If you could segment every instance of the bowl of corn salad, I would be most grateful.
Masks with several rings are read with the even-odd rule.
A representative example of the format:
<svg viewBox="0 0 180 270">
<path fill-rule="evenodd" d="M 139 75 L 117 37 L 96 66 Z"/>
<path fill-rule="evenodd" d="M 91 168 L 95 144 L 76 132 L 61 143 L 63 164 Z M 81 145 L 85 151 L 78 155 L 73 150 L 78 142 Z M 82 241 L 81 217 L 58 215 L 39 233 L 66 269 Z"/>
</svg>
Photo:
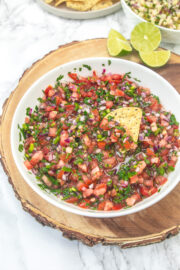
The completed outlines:
<svg viewBox="0 0 180 270">
<path fill-rule="evenodd" d="M 178 158 L 179 148 L 180 96 L 168 82 L 155 72 L 141 65 L 126 60 L 100 57 L 84 59 L 65 64 L 50 71 L 38 79 L 28 90 L 18 104 L 13 119 L 11 129 L 11 147 L 14 160 L 19 171 L 24 179 L 37 194 L 45 200 L 55 206 L 67 211 L 84 216 L 103 218 L 107 218 L 131 214 L 144 209 L 156 203 L 168 194 L 179 183 L 180 162 Z M 106 118 L 107 114 L 117 109 L 126 109 L 130 110 L 135 107 L 142 110 L 142 114 L 137 141 L 133 140 L 129 132 L 116 122 L 113 117 Z"/>
<path fill-rule="evenodd" d="M 178 0 L 170 1 L 160 0 L 162 1 L 156 0 L 151 1 L 137 0 L 122 0 L 122 6 L 125 13 L 127 17 L 137 23 L 144 21 L 147 21 L 152 23 L 156 25 L 161 31 L 162 37 L 162 41 L 168 43 L 180 44 L 180 4 Z"/>
</svg>

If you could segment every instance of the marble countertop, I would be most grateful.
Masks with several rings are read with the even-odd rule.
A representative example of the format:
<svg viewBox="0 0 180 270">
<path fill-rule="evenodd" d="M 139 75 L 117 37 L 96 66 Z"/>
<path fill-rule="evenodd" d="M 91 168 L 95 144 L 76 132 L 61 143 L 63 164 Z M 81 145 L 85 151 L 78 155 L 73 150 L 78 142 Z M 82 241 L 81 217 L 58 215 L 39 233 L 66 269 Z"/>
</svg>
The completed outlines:
<svg viewBox="0 0 180 270">
<path fill-rule="evenodd" d="M 180 270 L 180 234 L 164 241 L 164 242 L 147 246 L 123 250 L 117 246 L 105 246 L 99 245 L 92 247 L 88 247 L 80 242 L 68 240 L 62 237 L 62 233 L 48 227 L 44 227 L 28 214 L 22 210 L 20 202 L 16 199 L 13 191 L 1 166 L 0 167 L 0 270 L 37 270 L 41 269 L 46 270 L 54 270 L 58 269 L 67 270 L 87 270 L 91 269 L 100 270 L 151 270 Z M 119 31 L 128 38 L 134 25 L 126 20 L 122 10 L 103 18 L 84 21 L 78 20 L 68 20 L 53 16 L 42 10 L 38 5 L 35 0 L 18 0 L 14 1 L 4 0 L 0 0 L 0 72 L 1 76 L 0 83 L 0 115 L 2 112 L 2 105 L 11 92 L 17 85 L 19 79 L 25 70 L 32 65 L 32 63 L 41 58 L 50 51 L 55 49 L 60 45 L 76 40 L 81 40 L 99 37 L 107 37 L 110 27 Z M 162 44 L 162 46 L 180 54 L 180 46 L 169 44 Z"/>
</svg>

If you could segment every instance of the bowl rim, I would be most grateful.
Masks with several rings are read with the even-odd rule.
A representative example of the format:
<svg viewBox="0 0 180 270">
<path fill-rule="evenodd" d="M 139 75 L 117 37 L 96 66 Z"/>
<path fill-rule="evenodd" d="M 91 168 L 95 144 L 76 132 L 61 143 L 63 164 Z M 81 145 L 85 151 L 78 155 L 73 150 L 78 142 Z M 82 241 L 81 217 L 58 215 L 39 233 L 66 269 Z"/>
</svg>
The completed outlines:
<svg viewBox="0 0 180 270">
<path fill-rule="evenodd" d="M 127 63 L 134 67 L 138 67 L 141 69 L 151 73 L 161 81 L 165 83 L 170 90 L 173 91 L 176 96 L 180 105 L 180 96 L 173 86 L 165 79 L 160 75 L 154 71 L 149 68 L 142 65 L 138 63 L 127 60 L 117 58 L 107 57 L 93 57 L 91 58 L 85 58 L 69 62 L 58 66 L 51 70 L 47 72 L 36 80 L 27 90 L 18 103 L 14 113 L 13 118 L 11 124 L 10 137 L 10 141 L 13 158 L 15 162 L 16 167 L 26 183 L 42 198 L 47 202 L 61 209 L 61 210 L 65 210 L 71 213 L 89 217 L 98 218 L 110 218 L 128 215 L 141 211 L 153 205 L 158 202 L 171 192 L 179 182 L 178 178 L 174 181 L 161 193 L 155 194 L 150 197 L 156 196 L 153 200 L 147 201 L 144 199 L 145 204 L 140 205 L 136 204 L 136 208 L 133 207 L 126 209 L 128 211 L 122 212 L 121 210 L 103 211 L 96 211 L 87 209 L 83 209 L 79 207 L 73 207 L 69 202 L 64 204 L 60 202 L 62 201 L 57 201 L 52 198 L 47 196 L 40 188 L 31 181 L 27 175 L 21 168 L 22 164 L 21 165 L 16 154 L 17 150 L 14 143 L 13 137 L 13 133 L 17 128 L 15 122 L 17 117 L 16 115 L 19 109 L 24 102 L 25 97 L 29 95 L 34 87 L 35 87 L 48 76 L 55 72 L 56 70 L 81 63 L 86 61 L 90 61 L 94 62 L 98 61 L 102 63 L 106 60 L 111 60 L 111 63 L 116 62 Z"/>
<path fill-rule="evenodd" d="M 60 8 L 61 12 L 62 12 L 66 13 L 70 15 L 74 15 L 74 14 L 78 15 L 91 14 L 98 14 L 102 11 L 105 11 L 113 8 L 120 7 L 121 3 L 121 0 L 119 2 L 115 3 L 111 6 L 104 8 L 100 10 L 94 10 L 86 11 L 70 10 L 72 9 L 66 10 L 61 10 Z M 59 10 L 59 7 L 53 6 L 50 5 L 43 0 L 37 0 L 40 2 L 50 10 L 55 11 L 55 12 Z"/>
<path fill-rule="evenodd" d="M 132 14 L 138 19 L 142 20 L 144 22 L 148 22 L 153 24 L 153 23 L 148 21 L 141 17 L 133 11 L 129 5 L 127 4 L 125 0 L 121 0 L 122 4 L 122 8 L 123 6 L 123 5 L 127 8 L 130 13 Z M 180 30 L 172 29 L 161 26 L 154 24 L 155 26 L 164 31 L 165 31 L 173 33 L 180 33 Z"/>
</svg>

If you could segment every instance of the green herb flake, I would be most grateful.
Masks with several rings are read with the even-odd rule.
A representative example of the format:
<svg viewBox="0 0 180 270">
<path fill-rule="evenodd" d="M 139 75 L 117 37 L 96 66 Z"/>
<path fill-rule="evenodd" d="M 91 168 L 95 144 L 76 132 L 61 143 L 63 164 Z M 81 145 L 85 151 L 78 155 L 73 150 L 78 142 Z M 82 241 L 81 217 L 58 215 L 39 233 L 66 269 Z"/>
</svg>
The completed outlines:
<svg viewBox="0 0 180 270">
<path fill-rule="evenodd" d="M 19 152 L 22 152 L 24 148 L 25 147 L 21 144 L 20 143 L 18 148 Z"/>
<path fill-rule="evenodd" d="M 83 64 L 83 67 L 89 69 L 87 70 L 92 70 L 91 66 L 87 65 L 88 64 Z"/>
</svg>

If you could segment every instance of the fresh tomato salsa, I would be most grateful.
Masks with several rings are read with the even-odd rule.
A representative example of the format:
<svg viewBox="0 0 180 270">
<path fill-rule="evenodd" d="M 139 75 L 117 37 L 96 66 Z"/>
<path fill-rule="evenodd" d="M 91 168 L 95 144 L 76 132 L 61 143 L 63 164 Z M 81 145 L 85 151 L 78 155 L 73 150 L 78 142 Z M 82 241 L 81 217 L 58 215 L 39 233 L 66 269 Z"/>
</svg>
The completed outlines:
<svg viewBox="0 0 180 270">
<path fill-rule="evenodd" d="M 71 80 L 64 82 L 61 75 L 57 78 L 55 86 L 49 85 L 43 92 L 43 96 L 38 98 L 39 104 L 34 110 L 27 108 L 25 120 L 22 126 L 18 126 L 20 139 L 19 151 L 24 152 L 24 164 L 30 173 L 34 174 L 40 188 L 55 195 L 60 199 L 83 208 L 108 211 L 129 207 L 146 198 L 160 191 L 161 186 L 167 182 L 169 173 L 174 170 L 177 161 L 180 144 L 179 135 L 179 124 L 173 114 L 165 110 L 158 97 L 152 94 L 149 89 L 138 85 L 137 80 L 132 79 L 129 73 L 123 74 L 111 74 L 103 70 L 99 77 L 95 71 L 88 77 L 83 77 L 75 73 L 68 73 Z M 138 141 L 134 141 L 126 129 L 110 117 L 105 118 L 107 114 L 114 110 L 123 107 L 137 107 L 142 109 L 142 115 Z"/>
</svg>

